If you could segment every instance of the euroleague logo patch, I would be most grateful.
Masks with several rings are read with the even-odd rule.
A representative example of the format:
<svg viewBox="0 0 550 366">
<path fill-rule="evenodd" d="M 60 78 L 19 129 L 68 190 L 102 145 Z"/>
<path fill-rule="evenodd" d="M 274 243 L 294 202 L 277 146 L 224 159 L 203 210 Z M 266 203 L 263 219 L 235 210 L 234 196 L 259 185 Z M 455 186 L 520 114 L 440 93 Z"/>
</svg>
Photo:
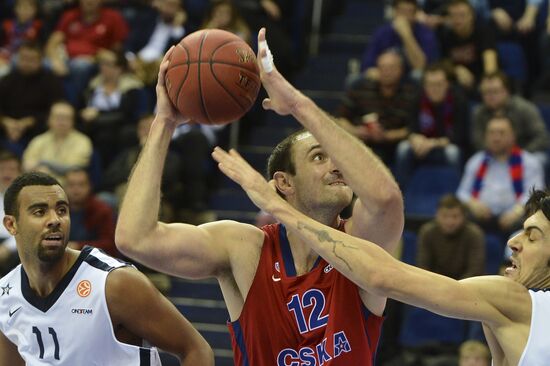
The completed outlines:
<svg viewBox="0 0 550 366">
<path fill-rule="evenodd" d="M 87 280 L 83 280 L 79 282 L 77 286 L 77 292 L 80 297 L 86 297 L 90 295 L 92 288 L 91 282 Z"/>
</svg>

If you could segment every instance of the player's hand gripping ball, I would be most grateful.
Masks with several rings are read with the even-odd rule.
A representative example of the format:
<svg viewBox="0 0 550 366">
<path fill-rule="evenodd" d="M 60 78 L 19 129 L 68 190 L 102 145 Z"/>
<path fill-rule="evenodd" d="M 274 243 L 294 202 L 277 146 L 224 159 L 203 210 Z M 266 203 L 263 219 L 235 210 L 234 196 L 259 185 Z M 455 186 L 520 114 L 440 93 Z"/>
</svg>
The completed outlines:
<svg viewBox="0 0 550 366">
<path fill-rule="evenodd" d="M 183 116 L 188 117 L 191 121 L 203 124 L 225 124 L 239 119 L 251 108 L 257 97 L 261 84 L 256 57 L 249 45 L 236 35 L 226 31 L 215 29 L 206 29 L 192 33 L 181 40 L 172 53 L 166 75 L 166 86 L 170 100 Z"/>
</svg>

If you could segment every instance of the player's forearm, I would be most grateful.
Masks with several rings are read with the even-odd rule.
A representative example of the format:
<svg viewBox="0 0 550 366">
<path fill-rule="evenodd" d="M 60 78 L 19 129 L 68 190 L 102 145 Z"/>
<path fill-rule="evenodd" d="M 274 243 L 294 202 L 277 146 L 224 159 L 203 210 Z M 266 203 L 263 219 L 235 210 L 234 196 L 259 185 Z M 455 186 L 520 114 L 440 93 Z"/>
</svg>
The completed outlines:
<svg viewBox="0 0 550 366">
<path fill-rule="evenodd" d="M 285 203 L 275 202 L 266 209 L 290 230 L 295 233 L 315 251 L 349 279 L 365 290 L 369 290 L 376 286 L 377 270 L 381 274 L 387 267 L 385 262 L 394 260 L 388 253 L 378 246 L 368 241 L 359 239 L 338 230 L 322 224 L 312 219 Z"/>
<path fill-rule="evenodd" d="M 126 253 L 130 250 L 135 250 L 156 227 L 160 204 L 162 174 L 169 144 L 175 127 L 169 126 L 162 121 L 154 120 L 147 141 L 131 174 L 125 196 L 120 211 L 115 236 L 116 245 L 122 252 Z"/>
<path fill-rule="evenodd" d="M 364 203 L 368 204 L 374 209 L 386 205 L 389 200 L 402 199 L 398 186 L 389 170 L 372 151 L 361 141 L 349 133 L 331 117 L 315 105 L 308 97 L 297 105 L 294 115 L 315 137 L 319 142 L 343 175 L 346 182 Z"/>
</svg>

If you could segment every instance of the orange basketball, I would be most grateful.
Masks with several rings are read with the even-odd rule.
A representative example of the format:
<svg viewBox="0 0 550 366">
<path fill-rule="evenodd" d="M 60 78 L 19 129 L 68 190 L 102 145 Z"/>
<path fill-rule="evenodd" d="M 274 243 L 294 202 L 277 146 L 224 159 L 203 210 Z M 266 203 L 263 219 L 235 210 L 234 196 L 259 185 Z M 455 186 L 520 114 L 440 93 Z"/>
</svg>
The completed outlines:
<svg viewBox="0 0 550 366">
<path fill-rule="evenodd" d="M 192 121 L 204 124 L 225 124 L 236 120 L 243 116 L 255 102 L 261 83 L 255 55 L 249 45 L 236 35 L 226 31 L 215 29 L 208 29 L 195 32 L 183 38 L 173 51 L 170 58 L 165 80 L 170 100 L 183 115 L 189 117 Z"/>
</svg>

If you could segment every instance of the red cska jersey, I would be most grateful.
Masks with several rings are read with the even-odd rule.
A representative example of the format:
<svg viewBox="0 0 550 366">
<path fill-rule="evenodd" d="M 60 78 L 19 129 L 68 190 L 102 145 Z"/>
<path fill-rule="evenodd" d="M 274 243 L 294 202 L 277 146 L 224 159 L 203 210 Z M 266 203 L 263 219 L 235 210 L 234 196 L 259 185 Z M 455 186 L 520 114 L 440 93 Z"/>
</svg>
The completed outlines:
<svg viewBox="0 0 550 366">
<path fill-rule="evenodd" d="M 236 366 L 363 366 L 374 365 L 376 351 L 379 339 L 383 318 L 370 313 L 360 299 L 358 287 L 335 269 L 323 259 L 319 257 L 311 271 L 301 276 L 297 276 L 285 228 L 281 223 L 262 227 L 266 235 L 263 245 L 260 259 L 254 279 L 246 299 L 239 319 L 228 324 L 231 335 Z"/>
</svg>

